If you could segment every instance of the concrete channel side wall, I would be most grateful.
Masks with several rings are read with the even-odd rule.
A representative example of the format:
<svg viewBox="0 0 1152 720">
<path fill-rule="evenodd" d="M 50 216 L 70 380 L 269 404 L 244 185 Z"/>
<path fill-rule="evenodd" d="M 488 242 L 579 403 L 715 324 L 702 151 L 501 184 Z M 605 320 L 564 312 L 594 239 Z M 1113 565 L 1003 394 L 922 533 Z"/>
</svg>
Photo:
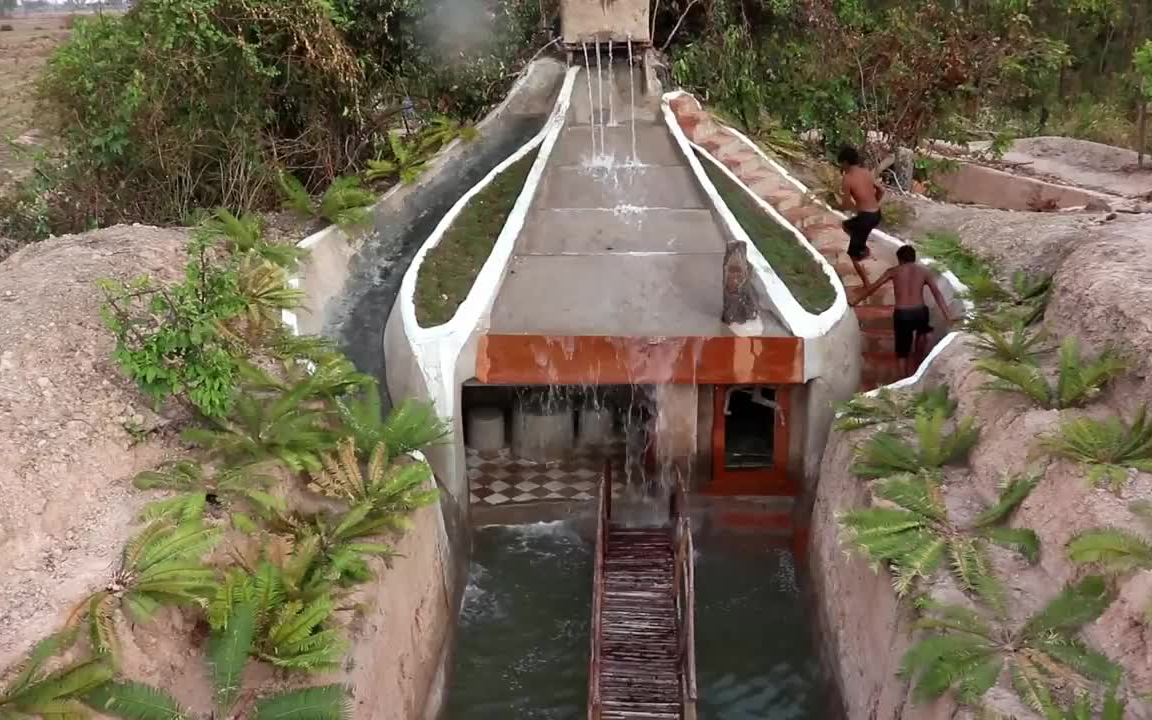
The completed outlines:
<svg viewBox="0 0 1152 720">
<path fill-rule="evenodd" d="M 393 397 L 418 397 L 432 402 L 440 416 L 451 420 L 454 430 L 453 441 L 428 452 L 429 459 L 442 485 L 466 508 L 468 501 L 468 489 L 460 412 L 462 384 L 474 375 L 478 340 L 487 324 L 516 243 L 565 120 L 578 68 L 570 68 L 567 73 L 553 112 L 543 131 L 495 168 L 453 205 L 418 251 L 402 280 L 399 295 L 386 328 L 383 348 L 388 389 Z M 539 152 L 522 191 L 468 295 L 448 322 L 432 328 L 422 328 L 416 319 L 415 290 L 420 266 L 430 250 L 437 245 L 454 220 L 470 200 L 506 168 L 539 147 Z"/>
<path fill-rule="evenodd" d="M 403 273 L 444 214 L 469 189 L 501 161 L 541 131 L 550 116 L 565 73 L 565 64 L 549 57 L 532 62 L 510 91 L 508 97 L 478 124 L 479 137 L 470 142 L 454 141 L 437 155 L 415 183 L 393 186 L 373 208 L 374 228 L 351 238 L 337 227 L 328 227 L 299 243 L 312 253 L 294 284 L 306 291 L 305 310 L 284 314 L 284 322 L 301 333 L 321 334 L 335 340 L 360 370 L 381 379 L 385 378 L 385 360 L 382 348 L 386 320 L 398 294 Z M 387 389 L 382 381 L 382 393 L 388 406 Z"/>
<path fill-rule="evenodd" d="M 1057 209 L 1082 208 L 1091 204 L 1107 205 L 1117 199 L 1103 194 L 1060 185 L 1033 178 L 1020 176 L 997 169 L 961 161 L 955 171 L 934 174 L 931 181 L 942 189 L 948 202 L 964 204 L 975 204 L 1002 209 L 1023 211 L 1040 210 L 1050 207 Z"/>
<path fill-rule="evenodd" d="M 667 125 L 709 199 L 728 237 L 747 246 L 749 261 L 754 270 L 754 280 L 762 296 L 768 299 L 780 320 L 792 333 L 804 339 L 804 386 L 793 390 L 791 419 L 796 430 L 790 434 L 790 471 L 804 478 L 805 487 L 814 486 L 824 446 L 836 403 L 846 400 L 855 392 L 861 372 L 860 334 L 858 324 L 848 305 L 845 290 L 834 269 L 798 229 L 794 227 L 768 203 L 747 188 L 741 180 L 709 153 L 688 140 L 671 109 L 671 101 L 684 93 L 672 92 L 664 95 L 662 107 Z M 782 226 L 789 229 L 801 245 L 811 254 L 834 288 L 836 297 L 832 305 L 820 314 L 813 314 L 801 306 L 755 245 L 722 200 L 698 159 L 697 151 L 741 188 Z M 736 333 L 757 334 L 759 327 L 733 327 Z"/>
</svg>

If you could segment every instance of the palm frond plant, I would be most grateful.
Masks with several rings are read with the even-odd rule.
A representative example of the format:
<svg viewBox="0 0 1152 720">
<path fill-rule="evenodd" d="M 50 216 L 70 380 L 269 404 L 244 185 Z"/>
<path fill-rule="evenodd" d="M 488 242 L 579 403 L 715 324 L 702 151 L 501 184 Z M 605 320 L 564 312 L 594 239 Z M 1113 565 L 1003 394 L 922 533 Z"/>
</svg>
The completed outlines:
<svg viewBox="0 0 1152 720">
<path fill-rule="evenodd" d="M 369 381 L 358 394 L 336 398 L 336 407 L 342 431 L 355 439 L 357 449 L 364 458 L 375 451 L 378 445 L 384 444 L 390 459 L 436 444 L 445 439 L 452 431 L 447 423 L 439 418 L 432 404 L 407 398 L 385 415 L 383 411 L 378 387 L 374 381 Z"/>
<path fill-rule="evenodd" d="M 328 594 L 319 594 L 308 600 L 290 598 L 283 571 L 272 563 L 264 560 L 252 575 L 236 568 L 229 571 L 208 608 L 208 617 L 211 628 L 207 654 L 217 701 L 222 704 L 232 703 L 241 688 L 242 677 L 249 658 L 257 658 L 282 668 L 314 672 L 334 668 L 348 647 L 333 617 L 336 607 Z"/>
<path fill-rule="evenodd" d="M 844 432 L 877 425 L 908 424 L 920 413 L 930 414 L 942 409 L 949 418 L 954 412 L 958 403 L 949 397 L 948 385 L 941 385 L 913 394 L 904 393 L 887 388 L 881 388 L 873 395 L 859 394 L 837 408 L 835 429 Z"/>
<path fill-rule="evenodd" d="M 14 674 L 0 689 L 0 720 L 25 720 L 34 717 L 68 720 L 85 720 L 91 716 L 81 700 L 89 691 L 109 681 L 113 675 L 113 668 L 105 661 L 100 659 L 68 664 L 57 669 L 50 669 L 51 661 L 74 644 L 75 633 L 70 630 L 47 637 L 36 645 L 20 665 L 14 669 Z"/>
<path fill-rule="evenodd" d="M 281 315 L 283 311 L 300 308 L 307 295 L 303 290 L 289 286 L 287 272 L 283 267 L 269 262 L 255 253 L 247 253 L 239 261 L 237 290 L 244 304 L 242 316 L 248 325 L 250 338 L 262 338 L 282 326 Z"/>
<path fill-rule="evenodd" d="M 371 216 L 368 208 L 376 202 L 377 197 L 371 190 L 362 186 L 360 178 L 354 175 L 339 177 L 330 184 L 318 201 L 314 200 L 302 183 L 291 174 L 283 172 L 278 175 L 278 183 L 283 196 L 285 208 L 304 216 L 324 220 L 337 225 L 347 231 L 367 223 Z"/>
<path fill-rule="evenodd" d="M 1068 542 L 1067 549 L 1069 559 L 1079 564 L 1098 564 L 1108 571 L 1115 573 L 1123 573 L 1138 569 L 1152 569 L 1152 542 L 1148 538 L 1124 529 L 1114 528 L 1096 528 L 1080 533 Z M 1131 509 L 1142 519 L 1152 532 L 1152 505 L 1146 501 L 1140 501 L 1132 504 Z"/>
<path fill-rule="evenodd" d="M 1128 363 L 1117 353 L 1107 350 L 1094 360 L 1088 361 L 1080 353 L 1078 341 L 1070 336 L 1060 347 L 1056 381 L 1054 386 L 1043 369 L 1031 362 L 1013 362 L 989 358 L 977 361 L 977 367 L 992 378 L 985 386 L 991 390 L 1023 395 L 1042 407 L 1050 409 L 1061 409 L 1083 405 L 1095 398 L 1107 384 L 1128 369 Z"/>
<path fill-rule="evenodd" d="M 281 324 L 270 336 L 265 338 L 264 349 L 277 359 L 282 360 L 303 360 L 318 365 L 337 357 L 339 353 L 334 343 L 330 339 L 315 335 L 297 335 Z"/>
<path fill-rule="evenodd" d="M 250 363 L 242 362 L 239 366 L 241 381 L 246 390 L 274 395 L 300 392 L 301 402 L 338 398 L 372 384 L 374 380 L 368 375 L 358 372 L 351 361 L 339 354 L 322 355 L 310 365 L 298 362 L 285 362 L 277 375 Z"/>
<path fill-rule="evenodd" d="M 1050 274 L 1036 276 L 1020 271 L 1015 271 L 1010 278 L 1011 300 L 1015 316 L 1026 326 L 1031 326 L 1042 318 L 1046 309 L 1054 287 L 1053 278 Z"/>
<path fill-rule="evenodd" d="M 332 684 L 279 692 L 258 698 L 248 692 L 212 717 L 225 717 L 231 720 L 351 720 L 352 714 L 350 692 L 342 685 Z M 190 720 L 190 716 L 169 693 L 142 683 L 128 682 L 109 682 L 90 694 L 86 700 L 88 705 L 102 714 L 124 720 Z"/>
<path fill-rule="evenodd" d="M 355 441 L 352 437 L 341 440 L 335 452 L 326 454 L 323 459 L 323 470 L 313 474 L 309 488 L 315 492 L 354 504 L 369 503 L 374 514 L 394 516 L 397 527 L 403 527 L 405 516 L 418 509 L 434 503 L 440 494 L 431 483 L 432 469 L 424 462 L 389 462 L 386 442 L 378 443 L 364 469 L 359 458 Z"/>
<path fill-rule="evenodd" d="M 914 697 L 919 701 L 933 700 L 954 688 L 961 703 L 974 706 L 997 682 L 1006 670 L 1018 694 L 1030 707 L 1041 711 L 1046 706 L 1054 706 L 1060 693 L 1083 688 L 1086 680 L 1108 683 L 1119 682 L 1119 668 L 1102 655 L 1087 648 L 1076 636 L 1080 629 L 1100 616 L 1113 600 L 1106 581 L 1098 576 L 1089 576 L 1065 588 L 1043 608 L 1018 627 L 1011 627 L 970 608 L 921 599 L 918 604 L 924 615 L 916 624 L 925 634 L 904 655 L 900 675 L 914 682 Z"/>
<path fill-rule="evenodd" d="M 320 513 L 315 514 L 279 513 L 271 525 L 271 531 L 278 534 L 291 534 L 295 538 L 291 555 L 283 565 L 285 581 L 295 596 L 307 599 L 329 591 L 334 587 L 347 587 L 374 578 L 368 561 L 370 557 L 388 558 L 396 553 L 391 546 L 378 540 L 381 536 L 404 527 L 402 515 L 375 512 L 372 501 L 364 501 L 353 506 L 346 512 L 336 514 Z"/>
<path fill-rule="evenodd" d="M 216 211 L 215 215 L 203 223 L 202 228 L 213 237 L 221 239 L 229 251 L 236 255 L 255 254 L 264 260 L 288 271 L 295 271 L 301 261 L 308 256 L 308 251 L 293 244 L 280 244 L 270 243 L 265 240 L 262 220 L 255 214 L 247 213 L 237 216 L 226 209 L 221 208 Z"/>
<path fill-rule="evenodd" d="M 949 413 L 946 408 L 938 407 L 931 411 L 918 414 L 914 421 L 914 432 L 916 444 L 911 446 L 899 432 L 885 431 L 875 434 L 858 448 L 852 468 L 853 473 L 860 477 L 873 479 L 887 477 L 902 473 L 915 473 L 965 461 L 970 450 L 979 439 L 979 429 L 971 418 L 961 419 L 952 432 L 944 432 Z"/>
<path fill-rule="evenodd" d="M 969 526 L 958 525 L 948 517 L 940 487 L 931 474 L 893 476 L 874 487 L 874 494 L 891 505 L 852 510 L 841 515 L 838 522 L 847 532 L 846 541 L 874 561 L 891 565 L 896 593 L 902 597 L 914 588 L 916 578 L 929 578 L 947 558 L 954 577 L 966 591 L 977 594 L 998 610 L 1004 610 L 1003 587 L 993 573 L 987 543 L 992 542 L 1019 553 L 1033 564 L 1039 559 L 1039 540 L 1032 530 L 1008 527 L 1003 524 L 1038 482 L 1037 476 L 1013 476 L 1003 487 L 997 503 L 987 509 Z"/>
<path fill-rule="evenodd" d="M 1036 364 L 1040 357 L 1051 350 L 1047 343 L 1048 337 L 1044 330 L 1033 331 L 1021 321 L 1008 328 L 1004 328 L 982 316 L 978 316 L 973 322 L 971 328 L 972 338 L 968 345 L 987 358 L 998 362 L 1020 364 Z"/>
<path fill-rule="evenodd" d="M 1086 416 L 1062 423 L 1055 431 L 1042 437 L 1040 443 L 1043 449 L 1054 455 L 1078 462 L 1087 468 L 1089 480 L 1097 486 L 1107 482 L 1117 493 L 1126 479 L 1129 469 L 1152 473 L 1152 418 L 1148 415 L 1146 406 L 1142 406 L 1130 424 L 1117 415 L 1101 421 Z"/>
<path fill-rule="evenodd" d="M 274 460 L 297 472 L 320 470 L 319 454 L 333 444 L 335 438 L 327 427 L 328 411 L 312 402 L 319 386 L 324 388 L 330 377 L 321 375 L 313 381 L 310 377 L 282 391 L 246 386 L 235 398 L 232 410 L 226 417 L 212 420 L 212 426 L 186 430 L 183 436 L 185 440 L 208 450 L 214 459 L 230 465 L 248 465 Z"/>
<path fill-rule="evenodd" d="M 181 460 L 163 464 L 159 469 L 139 473 L 132 482 L 139 489 L 177 491 L 178 495 L 146 504 L 142 512 L 143 519 L 150 520 L 165 518 L 178 522 L 200 519 L 207 508 L 238 507 L 242 510 L 251 508 L 259 515 L 266 515 L 273 511 L 283 509 L 283 501 L 266 490 L 276 482 L 276 477 L 260 472 L 259 467 L 225 467 L 207 471 L 202 464 L 189 460 Z"/>
<path fill-rule="evenodd" d="M 147 526 L 126 545 L 118 569 L 105 587 L 79 603 L 68 622 L 69 628 L 86 619 L 92 647 L 99 654 L 114 654 L 116 649 L 115 624 L 117 611 L 125 610 L 138 622 L 147 622 L 163 605 L 202 604 L 215 588 L 215 571 L 200 560 L 220 540 L 220 531 L 196 521 L 177 523 L 166 520 L 159 520 Z"/>
<path fill-rule="evenodd" d="M 318 208 L 318 215 L 346 231 L 365 225 L 371 220 L 370 208 L 378 199 L 375 193 L 362 185 L 359 176 L 349 175 L 335 179 L 321 197 Z"/>
</svg>

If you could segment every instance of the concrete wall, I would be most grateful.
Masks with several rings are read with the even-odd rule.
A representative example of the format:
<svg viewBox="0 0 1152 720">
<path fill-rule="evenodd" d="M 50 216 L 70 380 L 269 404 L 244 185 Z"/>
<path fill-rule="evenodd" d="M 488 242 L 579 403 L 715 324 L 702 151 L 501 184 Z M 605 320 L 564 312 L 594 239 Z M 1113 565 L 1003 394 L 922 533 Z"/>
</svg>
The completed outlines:
<svg viewBox="0 0 1152 720">
<path fill-rule="evenodd" d="M 478 125 L 479 137 L 470 143 L 457 141 L 440 153 L 415 184 L 394 186 L 374 207 L 374 229 L 364 236 L 352 237 L 332 226 L 301 242 L 313 254 L 296 283 L 306 291 L 306 311 L 286 315 L 285 322 L 303 332 L 333 337 L 361 371 L 385 378 L 384 329 L 404 274 L 419 249 L 448 210 L 472 186 L 542 129 L 551 112 L 565 72 L 563 64 L 547 57 L 532 64 L 504 102 Z"/>
<path fill-rule="evenodd" d="M 634 43 L 650 43 L 649 0 L 561 0 L 561 24 L 564 44 L 573 44 L 596 40 L 622 43 L 631 38 Z"/>
<path fill-rule="evenodd" d="M 955 172 L 935 173 L 930 180 L 941 188 L 948 203 L 975 204 L 1006 210 L 1045 210 L 1081 207 L 1089 205 L 1107 205 L 1110 198 L 1101 194 L 1013 174 L 989 167 L 961 162 Z"/>
</svg>

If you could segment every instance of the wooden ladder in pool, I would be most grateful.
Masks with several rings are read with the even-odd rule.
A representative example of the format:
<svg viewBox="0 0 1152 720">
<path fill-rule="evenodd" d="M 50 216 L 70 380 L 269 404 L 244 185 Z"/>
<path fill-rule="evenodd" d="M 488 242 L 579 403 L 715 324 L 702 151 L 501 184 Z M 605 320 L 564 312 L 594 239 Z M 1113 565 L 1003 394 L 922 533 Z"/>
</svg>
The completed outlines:
<svg viewBox="0 0 1152 720">
<path fill-rule="evenodd" d="M 694 587 L 693 550 L 689 519 L 684 513 L 684 494 L 678 487 L 671 498 L 670 527 L 626 528 L 611 523 L 612 486 L 611 463 L 606 465 L 600 491 L 595 562 L 588 712 L 588 720 L 696 720 L 696 687 L 694 651 Z"/>
</svg>

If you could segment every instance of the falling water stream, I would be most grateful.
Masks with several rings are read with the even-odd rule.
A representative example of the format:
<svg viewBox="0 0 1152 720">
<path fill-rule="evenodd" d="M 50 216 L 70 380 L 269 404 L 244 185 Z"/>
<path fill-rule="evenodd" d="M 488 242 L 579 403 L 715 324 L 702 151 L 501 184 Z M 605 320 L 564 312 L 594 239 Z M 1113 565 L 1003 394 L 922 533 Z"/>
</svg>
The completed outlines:
<svg viewBox="0 0 1152 720">
<path fill-rule="evenodd" d="M 631 141 L 631 155 L 630 162 L 634 164 L 639 164 L 639 158 L 637 150 L 636 132 L 635 125 L 636 110 L 635 103 L 635 82 L 633 77 L 635 68 L 633 56 L 633 47 L 631 34 L 629 34 L 627 44 L 628 49 L 629 85 L 630 119 Z"/>
</svg>

